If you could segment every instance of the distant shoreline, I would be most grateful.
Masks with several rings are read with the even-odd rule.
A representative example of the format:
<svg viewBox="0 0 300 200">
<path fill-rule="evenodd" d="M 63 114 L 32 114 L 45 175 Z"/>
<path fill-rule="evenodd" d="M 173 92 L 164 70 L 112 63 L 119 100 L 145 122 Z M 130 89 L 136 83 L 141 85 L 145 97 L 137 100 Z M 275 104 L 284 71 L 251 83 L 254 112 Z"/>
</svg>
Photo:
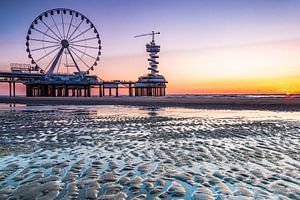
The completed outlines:
<svg viewBox="0 0 300 200">
<path fill-rule="evenodd" d="M 8 97 L 0 97 L 0 103 L 15 104 L 38 105 L 117 105 L 140 106 L 147 106 L 170 107 L 179 107 L 201 109 L 232 109 L 239 110 L 237 109 L 256 110 L 295 111 L 300 111 L 300 98 L 287 97 L 285 98 L 272 98 L 268 97 L 252 98 L 245 98 L 241 97 L 235 98 L 222 97 L 214 98 L 202 98 L 166 97 L 16 97 L 12 98 Z"/>
</svg>

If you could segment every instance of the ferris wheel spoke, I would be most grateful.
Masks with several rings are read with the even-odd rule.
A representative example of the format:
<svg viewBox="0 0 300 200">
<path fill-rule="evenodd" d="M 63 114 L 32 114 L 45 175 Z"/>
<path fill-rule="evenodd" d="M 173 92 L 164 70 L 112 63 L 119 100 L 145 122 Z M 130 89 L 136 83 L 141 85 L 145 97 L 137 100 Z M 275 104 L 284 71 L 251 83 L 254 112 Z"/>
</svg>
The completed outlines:
<svg viewBox="0 0 300 200">
<path fill-rule="evenodd" d="M 88 41 L 88 40 L 99 39 L 96 37 L 90 37 L 92 38 L 81 39 L 83 40 L 72 41 L 70 42 L 71 44 L 79 42 Z"/>
<path fill-rule="evenodd" d="M 70 50 L 70 48 L 67 48 L 68 51 L 70 56 L 71 56 L 71 58 L 76 67 L 79 73 L 80 71 L 80 69 L 77 64 Z"/>
<path fill-rule="evenodd" d="M 99 49 L 99 47 L 95 47 L 83 45 L 72 44 L 69 46 L 74 46 L 86 48 L 95 49 Z"/>
<path fill-rule="evenodd" d="M 59 49 L 60 47 L 57 48 L 51 51 L 45 55 L 40 58 L 35 61 L 38 62 L 51 54 Z"/>
<path fill-rule="evenodd" d="M 56 28 L 58 32 L 61 37 L 59 38 L 62 39 L 63 38 L 61 34 L 55 21 L 53 17 L 51 16 L 53 15 L 50 15 L 52 19 L 52 21 L 53 21 Z"/>
<path fill-rule="evenodd" d="M 44 47 L 33 49 L 30 51 L 35 51 L 42 50 L 50 48 L 56 47 L 60 46 L 57 44 L 55 45 Z"/>
<path fill-rule="evenodd" d="M 71 41 L 72 41 L 85 33 L 91 29 L 93 28 L 91 27 L 87 29 L 79 34 L 75 37 L 68 39 Z"/>
<path fill-rule="evenodd" d="M 60 37 L 47 25 L 42 19 L 41 22 L 54 34 L 60 41 Z"/>
<path fill-rule="evenodd" d="M 73 18 L 74 16 L 72 12 L 72 15 L 69 26 L 66 37 L 67 40 L 70 30 L 71 26 L 72 26 Z"/>
<path fill-rule="evenodd" d="M 59 44 L 60 43 L 52 41 L 46 40 L 36 39 L 34 38 L 30 38 L 29 40 L 43 42 L 51 43 L 55 44 Z"/>
<path fill-rule="evenodd" d="M 88 64 L 84 61 L 83 60 L 80 56 L 78 56 L 71 48 L 70 51 L 72 51 L 80 61 L 84 64 L 85 64 L 88 69 L 90 68 Z"/>
<path fill-rule="evenodd" d="M 70 46 L 70 48 L 71 48 L 89 57 L 93 59 L 96 59 L 96 57 L 94 57 L 88 54 L 83 51 L 80 50 L 74 47 Z"/>
<path fill-rule="evenodd" d="M 65 32 L 64 25 L 63 12 L 61 12 L 62 23 L 63 31 L 63 39 L 65 39 Z"/>
<path fill-rule="evenodd" d="M 63 54 L 64 47 L 61 47 L 59 51 L 55 57 L 54 61 L 52 62 L 51 66 L 47 72 L 47 74 L 53 74 L 53 72 L 58 63 L 60 59 L 62 54 Z"/>
<path fill-rule="evenodd" d="M 48 34 L 41 31 L 39 29 L 33 28 L 33 30 L 34 30 L 49 37 L 50 38 L 54 39 L 55 41 L 59 42 L 61 41 L 49 35 Z"/>
<path fill-rule="evenodd" d="M 83 20 L 82 20 L 72 33 L 69 38 L 66 39 L 69 40 L 74 34 L 78 29 L 83 22 Z"/>
</svg>

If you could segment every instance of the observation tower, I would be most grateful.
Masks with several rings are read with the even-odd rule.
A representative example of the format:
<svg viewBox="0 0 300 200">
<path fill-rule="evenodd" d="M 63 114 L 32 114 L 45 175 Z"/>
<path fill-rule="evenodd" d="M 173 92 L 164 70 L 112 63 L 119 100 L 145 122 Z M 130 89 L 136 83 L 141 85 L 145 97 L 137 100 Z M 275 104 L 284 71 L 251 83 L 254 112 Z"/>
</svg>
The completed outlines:
<svg viewBox="0 0 300 200">
<path fill-rule="evenodd" d="M 148 66 L 149 73 L 145 75 L 139 77 L 137 82 L 134 84 L 135 92 L 135 96 L 165 96 L 165 91 L 167 82 L 164 76 L 159 74 L 158 67 L 159 62 L 156 60 L 159 58 L 158 54 L 160 51 L 160 45 L 155 44 L 155 35 L 160 34 L 160 32 L 151 31 L 153 32 L 136 36 L 134 38 L 146 36 L 151 36 L 152 38 L 153 39 L 149 42 L 151 43 L 146 44 L 146 52 L 150 54 L 148 59 L 149 63 L 149 68 Z"/>
</svg>

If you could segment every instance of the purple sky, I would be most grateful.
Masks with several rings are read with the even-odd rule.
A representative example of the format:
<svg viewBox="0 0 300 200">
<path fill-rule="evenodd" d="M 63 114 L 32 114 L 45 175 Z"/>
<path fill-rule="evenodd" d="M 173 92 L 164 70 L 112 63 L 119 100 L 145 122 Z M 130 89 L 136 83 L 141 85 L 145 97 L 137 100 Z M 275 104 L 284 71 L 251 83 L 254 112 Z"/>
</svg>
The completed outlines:
<svg viewBox="0 0 300 200">
<path fill-rule="evenodd" d="M 226 67 L 235 66 L 230 70 L 242 69 L 236 73 L 236 77 L 243 76 L 243 67 L 248 68 L 244 64 L 235 62 L 236 57 L 251 59 L 250 55 L 255 58 L 257 62 L 253 62 L 253 70 L 249 73 L 258 78 L 257 69 L 261 68 L 264 73 L 269 72 L 272 67 L 279 73 L 273 76 L 284 73 L 284 67 L 288 66 L 286 74 L 300 72 L 300 68 L 294 68 L 300 63 L 294 55 L 287 55 L 281 59 L 282 65 L 278 66 L 273 63 L 265 63 L 255 52 L 261 50 L 263 56 L 266 49 L 273 49 L 270 45 L 279 44 L 275 48 L 287 47 L 291 52 L 296 48 L 292 44 L 298 44 L 300 36 L 300 1 L 294 0 L 253 0 L 249 1 L 243 0 L 203 0 L 199 1 L 185 0 L 153 0 L 149 1 L 143 0 L 101 0 L 87 0 L 83 1 L 75 0 L 45 0 L 41 1 L 35 0 L 18 1 L 14 0 L 0 0 L 0 24 L 1 28 L 0 35 L 0 70 L 5 70 L 11 62 L 29 63 L 25 49 L 25 39 L 27 30 L 33 19 L 43 12 L 53 8 L 64 7 L 76 10 L 87 16 L 95 25 L 100 34 L 103 48 L 100 65 L 96 72 L 99 75 L 109 79 L 132 79 L 145 72 L 147 66 L 144 45 L 150 39 L 146 38 L 134 39 L 132 36 L 156 30 L 162 33 L 156 40 L 162 46 L 160 71 L 168 74 L 167 78 L 172 81 L 184 81 L 191 78 L 195 82 L 203 76 L 208 80 L 211 75 L 211 81 L 216 77 L 214 73 L 226 74 Z M 229 51 L 233 51 L 232 55 L 228 55 L 233 61 L 226 60 L 223 67 L 221 61 L 215 64 L 213 71 L 209 71 L 211 63 L 218 59 L 223 59 L 224 51 L 227 55 Z M 194 71 L 190 74 L 185 74 L 186 79 L 177 77 L 182 73 L 183 66 L 186 71 Z M 278 52 L 268 55 L 268 59 L 277 56 Z M 250 46 L 251 50 L 244 50 Z M 292 58 L 293 64 L 289 63 Z M 240 55 L 244 51 L 245 55 Z M 236 78 L 234 74 L 231 78 Z"/>
</svg>

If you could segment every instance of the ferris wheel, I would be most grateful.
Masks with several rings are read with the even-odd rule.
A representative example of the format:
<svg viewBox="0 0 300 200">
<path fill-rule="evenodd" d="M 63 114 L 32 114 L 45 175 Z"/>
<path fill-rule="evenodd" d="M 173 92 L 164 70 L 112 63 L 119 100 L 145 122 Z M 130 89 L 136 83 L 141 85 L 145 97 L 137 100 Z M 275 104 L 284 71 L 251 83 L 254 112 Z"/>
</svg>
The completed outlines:
<svg viewBox="0 0 300 200">
<path fill-rule="evenodd" d="M 83 72 L 88 74 L 96 66 L 101 54 L 101 42 L 99 34 L 94 25 L 87 17 L 76 11 L 64 8 L 58 8 L 56 9 L 49 10 L 39 15 L 31 24 L 28 31 L 26 39 L 26 49 L 29 59 L 31 59 L 31 63 L 36 65 L 44 73 L 50 74 L 59 73 L 66 73 Z"/>
</svg>

